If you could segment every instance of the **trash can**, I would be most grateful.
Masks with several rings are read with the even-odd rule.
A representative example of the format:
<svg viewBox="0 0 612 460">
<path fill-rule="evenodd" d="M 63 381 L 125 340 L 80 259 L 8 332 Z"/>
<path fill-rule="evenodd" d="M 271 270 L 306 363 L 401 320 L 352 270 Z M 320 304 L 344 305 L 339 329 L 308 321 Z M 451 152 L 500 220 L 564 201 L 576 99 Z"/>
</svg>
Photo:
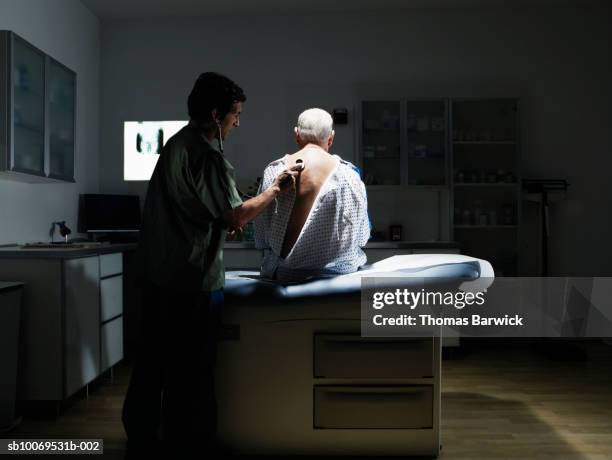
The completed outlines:
<svg viewBox="0 0 612 460">
<path fill-rule="evenodd" d="M 14 428 L 18 422 L 15 416 L 15 408 L 17 380 L 18 356 L 21 300 L 24 284 L 20 282 L 0 282 L 0 363 L 2 363 L 2 369 L 0 373 L 0 433 L 7 432 Z"/>
</svg>

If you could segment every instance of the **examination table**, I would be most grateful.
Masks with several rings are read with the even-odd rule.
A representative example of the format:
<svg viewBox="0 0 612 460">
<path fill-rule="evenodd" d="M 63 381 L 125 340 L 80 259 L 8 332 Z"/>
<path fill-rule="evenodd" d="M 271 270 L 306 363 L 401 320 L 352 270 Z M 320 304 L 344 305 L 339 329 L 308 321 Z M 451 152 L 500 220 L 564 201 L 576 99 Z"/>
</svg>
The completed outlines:
<svg viewBox="0 0 612 460">
<path fill-rule="evenodd" d="M 402 286 L 410 285 L 412 279 L 419 288 L 433 286 L 441 279 L 453 281 L 453 288 L 475 291 L 485 290 L 492 281 L 493 270 L 487 261 L 451 254 L 424 254 L 391 257 L 350 275 L 313 279 L 285 286 L 259 279 L 256 272 L 228 272 L 217 362 L 218 438 L 235 452 L 244 454 L 293 455 L 370 455 L 437 456 L 440 448 L 441 337 L 385 338 L 360 337 L 361 277 L 399 276 Z"/>
</svg>

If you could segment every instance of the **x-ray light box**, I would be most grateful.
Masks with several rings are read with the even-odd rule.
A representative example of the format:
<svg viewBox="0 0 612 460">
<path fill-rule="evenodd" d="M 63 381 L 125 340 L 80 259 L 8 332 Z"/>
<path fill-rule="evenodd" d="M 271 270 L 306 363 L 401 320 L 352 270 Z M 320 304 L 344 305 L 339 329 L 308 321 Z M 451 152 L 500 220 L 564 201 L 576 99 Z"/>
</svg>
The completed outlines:
<svg viewBox="0 0 612 460">
<path fill-rule="evenodd" d="M 153 172 L 163 146 L 171 136 L 172 136 L 188 123 L 187 121 L 126 121 L 124 124 L 124 180 L 129 181 L 145 181 L 150 179 Z"/>
</svg>

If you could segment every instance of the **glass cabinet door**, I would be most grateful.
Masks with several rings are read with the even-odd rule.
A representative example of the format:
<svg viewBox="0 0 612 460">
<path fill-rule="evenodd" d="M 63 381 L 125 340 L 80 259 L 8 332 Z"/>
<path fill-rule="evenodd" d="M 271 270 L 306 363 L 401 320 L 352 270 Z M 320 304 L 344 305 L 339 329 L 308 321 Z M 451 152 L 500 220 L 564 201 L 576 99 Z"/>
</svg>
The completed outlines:
<svg viewBox="0 0 612 460">
<path fill-rule="evenodd" d="M 363 163 L 363 178 L 366 185 L 401 185 L 401 174 L 400 147 L 401 143 L 400 128 L 400 101 L 369 101 L 362 104 L 362 129 L 361 156 Z"/>
<path fill-rule="evenodd" d="M 444 185 L 446 181 L 446 173 L 447 128 L 446 103 L 442 100 L 422 100 L 412 101 L 408 100 L 406 104 L 406 131 L 407 147 L 406 151 L 407 159 L 407 181 L 409 185 Z"/>
<path fill-rule="evenodd" d="M 49 176 L 59 179 L 68 180 L 73 180 L 74 175 L 75 105 L 75 74 L 71 71 L 51 58 L 48 58 L 48 86 L 49 148 Z"/>
<path fill-rule="evenodd" d="M 44 127 L 45 117 L 45 55 L 14 35 L 11 72 L 12 72 L 12 155 L 11 169 L 16 171 L 39 175 L 44 175 L 45 137 Z"/>
</svg>

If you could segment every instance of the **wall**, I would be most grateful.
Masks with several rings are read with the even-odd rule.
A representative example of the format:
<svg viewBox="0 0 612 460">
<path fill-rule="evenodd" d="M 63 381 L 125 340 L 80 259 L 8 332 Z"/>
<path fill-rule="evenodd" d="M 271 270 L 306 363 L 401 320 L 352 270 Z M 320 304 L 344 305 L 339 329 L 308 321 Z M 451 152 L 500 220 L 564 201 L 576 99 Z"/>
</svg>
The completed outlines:
<svg viewBox="0 0 612 460">
<path fill-rule="evenodd" d="M 607 177 L 612 166 L 610 62 L 610 10 L 565 8 L 554 9 L 416 10 L 388 13 L 377 12 L 218 17 L 188 21 L 122 21 L 102 25 L 101 190 L 144 194 L 147 184 L 122 182 L 122 125 L 125 120 L 185 119 L 186 97 L 198 73 L 213 69 L 234 78 L 249 95 L 240 127 L 226 144 L 227 155 L 243 178 L 256 178 L 267 162 L 293 150 L 291 129 L 300 110 L 309 106 L 348 106 L 352 120 L 360 98 L 399 96 L 515 96 L 521 98 L 524 177 L 565 178 L 572 184 L 568 199 L 551 208 L 551 274 L 606 274 L 612 271 L 607 260 L 612 248 L 611 184 Z M 438 199 L 429 192 L 408 192 L 403 195 L 370 193 L 370 205 L 375 223 L 382 227 L 400 215 L 410 239 L 421 239 L 432 233 L 427 221 Z M 355 124 L 337 128 L 336 152 L 355 161 Z M 535 248 L 531 239 L 524 249 L 524 256 L 532 259 Z"/>
<path fill-rule="evenodd" d="M 77 73 L 77 136 L 75 170 L 76 184 L 57 183 L 31 184 L 0 179 L 0 244 L 49 240 L 49 231 L 52 221 L 66 220 L 68 226 L 76 232 L 79 193 L 97 193 L 99 189 L 98 135 L 99 129 L 99 93 L 100 29 L 99 20 L 77 0 L 3 0 L 0 4 L 0 30 L 13 30 L 23 38 L 73 70 Z"/>
</svg>

